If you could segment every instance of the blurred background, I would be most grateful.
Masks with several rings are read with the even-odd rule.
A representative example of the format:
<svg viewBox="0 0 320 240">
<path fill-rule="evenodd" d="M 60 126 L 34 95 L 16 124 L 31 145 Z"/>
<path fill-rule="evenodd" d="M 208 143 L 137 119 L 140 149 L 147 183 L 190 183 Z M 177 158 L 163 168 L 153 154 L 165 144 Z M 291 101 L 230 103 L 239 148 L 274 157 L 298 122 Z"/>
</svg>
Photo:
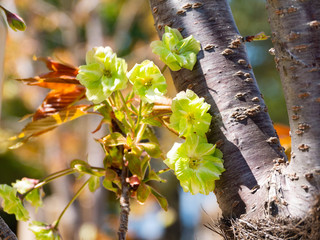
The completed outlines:
<svg viewBox="0 0 320 240">
<path fill-rule="evenodd" d="M 33 56 L 51 56 L 57 60 L 77 66 L 84 64 L 85 52 L 94 46 L 111 46 L 118 56 L 127 59 L 129 69 L 146 59 L 153 60 L 161 69 L 163 65 L 151 51 L 149 45 L 151 41 L 158 39 L 150 9 L 147 0 L 4 0 L 0 3 L 9 10 L 20 15 L 28 25 L 25 32 L 15 32 L 10 29 L 6 32 L 3 21 L 0 21 L 0 74 L 4 73 L 1 83 L 0 148 L 0 183 L 9 184 L 22 177 L 41 178 L 51 173 L 68 167 L 71 160 L 76 159 L 88 160 L 92 165 L 102 166 L 103 154 L 99 145 L 95 143 L 94 138 L 103 136 L 103 131 L 92 134 L 100 120 L 93 116 L 85 116 L 29 142 L 17 150 L 8 150 L 5 139 L 19 132 L 27 122 L 18 122 L 24 115 L 32 113 L 41 103 L 47 93 L 46 89 L 24 85 L 14 79 L 31 77 L 47 71 L 43 63 L 33 61 Z M 163 176 L 171 183 L 163 183 L 155 186 L 167 197 L 170 207 L 167 213 L 160 209 L 155 200 L 151 198 L 142 206 L 132 201 L 128 239 L 161 240 L 218 239 L 213 232 L 203 226 L 219 216 L 219 211 L 214 194 L 206 196 L 199 195 L 193 196 L 182 191 L 173 175 L 170 171 Z M 64 239 L 98 240 L 117 239 L 119 206 L 114 194 L 101 189 L 93 193 L 85 191 L 66 213 L 62 220 L 61 233 Z M 246 43 L 246 45 L 252 66 L 268 107 L 272 120 L 276 123 L 287 124 L 288 120 L 279 78 L 273 58 L 267 51 L 272 47 L 271 40 Z M 44 208 L 35 212 L 28 206 L 32 219 L 52 223 L 66 205 L 80 185 L 73 175 L 56 181 L 45 188 Z M 240 32 L 242 36 L 253 35 L 262 31 L 270 35 L 264 0 L 230 0 L 231 7 Z M 17 233 L 20 240 L 33 240 L 33 233 L 27 230 L 27 224 L 21 223 L 17 224 L 14 216 L 5 214 L 1 210 L 0 214 L 13 230 Z M 167 131 L 157 131 L 162 140 L 162 150 L 166 153 L 177 139 Z M 169 83 L 169 96 L 174 96 L 175 92 L 169 72 L 166 70 L 166 77 Z M 152 162 L 156 170 L 164 167 L 160 160 L 154 158 Z"/>
</svg>

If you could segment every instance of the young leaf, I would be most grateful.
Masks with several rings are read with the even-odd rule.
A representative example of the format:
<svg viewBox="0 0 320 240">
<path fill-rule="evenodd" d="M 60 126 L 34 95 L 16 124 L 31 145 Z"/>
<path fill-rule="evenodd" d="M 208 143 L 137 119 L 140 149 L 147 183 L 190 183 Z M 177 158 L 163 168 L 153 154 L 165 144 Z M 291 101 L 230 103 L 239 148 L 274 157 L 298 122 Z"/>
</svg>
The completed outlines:
<svg viewBox="0 0 320 240">
<path fill-rule="evenodd" d="M 113 170 L 108 168 L 107 170 L 106 168 L 105 175 L 105 180 L 108 181 L 112 181 L 116 179 L 117 175 L 117 173 Z"/>
<path fill-rule="evenodd" d="M 24 143 L 30 139 L 31 137 L 35 137 L 50 131 L 59 126 L 89 113 L 86 110 L 88 106 L 86 105 L 78 105 L 76 106 L 72 106 L 64 110 L 48 116 L 44 118 L 28 123 L 20 133 L 16 136 L 9 139 L 12 140 L 18 140 L 18 143 L 10 147 L 11 149 L 20 147 Z"/>
<path fill-rule="evenodd" d="M 4 211 L 10 214 L 15 214 L 17 220 L 26 221 L 29 219 L 29 214 L 22 204 L 21 200 L 17 197 L 17 190 L 14 188 L 5 184 L 1 184 L 0 187 L 0 196 L 3 200 L 2 205 Z"/>
<path fill-rule="evenodd" d="M 148 166 L 149 166 L 150 158 L 151 157 L 147 155 L 145 156 L 144 156 L 141 162 L 142 178 L 144 177 Z"/>
<path fill-rule="evenodd" d="M 112 183 L 112 181 L 107 181 L 109 180 L 104 179 L 102 183 L 104 187 L 105 188 L 110 191 L 115 192 L 117 194 L 118 192 L 118 188 L 114 187 Z"/>
<path fill-rule="evenodd" d="M 139 146 L 142 146 L 144 149 L 151 157 L 158 158 L 161 156 L 162 152 L 159 145 L 157 143 L 149 142 L 147 143 L 139 143 Z"/>
<path fill-rule="evenodd" d="M 154 170 L 150 170 L 148 176 L 145 180 L 145 182 L 152 181 L 152 180 L 160 182 L 164 182 L 167 181 L 163 179 L 154 172 Z"/>
<path fill-rule="evenodd" d="M 132 153 L 127 153 L 126 152 L 125 157 L 128 162 L 128 166 L 131 173 L 136 175 L 140 177 L 142 177 L 141 165 L 141 161 L 140 161 L 139 157 Z"/>
<path fill-rule="evenodd" d="M 35 189 L 33 190 L 29 193 L 27 194 L 25 199 L 29 202 L 32 203 L 30 204 L 36 208 L 41 207 L 43 204 L 42 200 L 41 195 L 40 189 Z"/>
<path fill-rule="evenodd" d="M 166 211 L 168 210 L 168 203 L 166 199 L 166 198 L 159 193 L 153 188 L 149 186 L 152 194 L 155 196 L 158 202 L 162 208 Z"/>
<path fill-rule="evenodd" d="M 81 173 L 84 173 L 99 177 L 102 177 L 103 175 L 103 173 L 95 171 L 93 171 L 91 167 L 87 162 L 81 160 L 75 159 L 77 160 L 73 160 L 70 165 L 71 167 L 72 168 Z"/>
<path fill-rule="evenodd" d="M 52 89 L 53 90 L 49 92 L 44 100 L 33 116 L 33 121 L 41 119 L 58 112 L 63 110 L 78 101 L 85 97 L 85 87 L 82 86 L 76 78 L 77 72 L 78 74 L 78 69 L 75 67 L 67 65 L 54 61 L 49 58 L 40 58 L 38 59 L 45 62 L 50 72 L 32 78 L 22 79 L 16 79 L 28 85 L 33 86 L 40 86 L 40 87 Z"/>
<path fill-rule="evenodd" d="M 29 229 L 34 233 L 37 240 L 61 240 L 61 238 L 58 231 L 57 230 L 53 228 L 53 226 L 46 224 L 42 222 L 36 221 L 31 221 L 33 222 L 29 224 Z"/>
<path fill-rule="evenodd" d="M 159 127 L 163 124 L 161 122 L 153 118 L 143 118 L 142 121 L 142 123 L 148 124 L 152 126 L 156 126 Z"/>
<path fill-rule="evenodd" d="M 121 145 L 125 145 L 127 142 L 126 138 L 120 133 L 119 132 L 115 132 L 108 135 L 102 139 L 100 141 L 105 145 L 109 147 L 112 147 Z"/>
<path fill-rule="evenodd" d="M 147 199 L 150 194 L 151 191 L 149 186 L 148 186 L 144 183 L 140 183 L 140 184 L 137 190 L 137 199 L 139 203 L 143 204 Z"/>
<path fill-rule="evenodd" d="M 100 177 L 95 176 L 91 176 L 89 180 L 88 186 L 90 191 L 93 192 L 99 188 L 100 186 Z"/>
</svg>

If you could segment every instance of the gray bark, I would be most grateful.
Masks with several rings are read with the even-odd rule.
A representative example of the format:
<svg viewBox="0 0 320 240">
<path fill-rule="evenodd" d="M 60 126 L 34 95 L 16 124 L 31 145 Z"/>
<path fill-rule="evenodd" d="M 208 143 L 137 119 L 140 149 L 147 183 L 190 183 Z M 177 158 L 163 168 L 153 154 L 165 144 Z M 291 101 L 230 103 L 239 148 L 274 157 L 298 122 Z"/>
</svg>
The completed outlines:
<svg viewBox="0 0 320 240">
<path fill-rule="evenodd" d="M 275 50 L 275 61 L 280 74 L 285 96 L 289 117 L 292 141 L 292 156 L 290 164 L 284 172 L 287 176 L 295 176 L 296 181 L 288 181 L 284 194 L 287 195 L 288 207 L 290 212 L 294 212 L 301 216 L 308 215 L 309 211 L 319 199 L 320 175 L 320 62 L 320 1 L 316 0 L 297 1 L 291 0 L 269 0 L 267 5 L 272 33 L 272 38 Z"/>
<path fill-rule="evenodd" d="M 9 240 L 17 240 L 17 237 L 16 236 L 11 230 L 2 218 L 0 216 L 0 239 Z"/>
<path fill-rule="evenodd" d="M 163 34 L 165 24 L 180 29 L 184 37 L 192 35 L 201 43 L 202 49 L 198 55 L 198 61 L 192 72 L 185 69 L 171 73 L 177 90 L 191 89 L 206 100 L 212 106 L 211 113 L 214 117 L 208 140 L 213 143 L 218 142 L 224 155 L 226 171 L 222 175 L 221 180 L 217 182 L 215 192 L 224 216 L 229 217 L 251 212 L 253 217 L 258 217 L 264 214 L 279 212 L 278 208 L 274 208 L 274 201 L 270 198 L 274 196 L 273 190 L 277 189 L 279 178 L 277 172 L 273 172 L 274 162 L 286 160 L 283 150 L 278 142 L 277 137 L 262 97 L 255 80 L 253 72 L 248 62 L 244 44 L 238 41 L 239 33 L 235 24 L 227 1 L 222 0 L 216 1 L 209 0 L 195 1 L 187 1 L 193 6 L 186 9 L 186 2 L 175 0 L 150 0 L 156 27 L 160 36 Z"/>
</svg>

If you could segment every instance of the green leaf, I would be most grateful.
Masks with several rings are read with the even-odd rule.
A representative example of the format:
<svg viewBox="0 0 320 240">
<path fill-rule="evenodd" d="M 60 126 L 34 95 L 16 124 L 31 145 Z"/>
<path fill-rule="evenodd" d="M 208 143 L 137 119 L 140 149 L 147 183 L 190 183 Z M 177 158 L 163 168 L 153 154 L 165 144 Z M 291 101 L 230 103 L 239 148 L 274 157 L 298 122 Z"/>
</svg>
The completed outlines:
<svg viewBox="0 0 320 240">
<path fill-rule="evenodd" d="M 102 141 L 105 145 L 110 147 L 122 145 L 125 145 L 127 142 L 126 138 L 121 134 L 119 132 L 116 132 L 112 133 L 103 138 Z"/>
<path fill-rule="evenodd" d="M 163 179 L 159 176 L 158 176 L 154 170 L 150 170 L 148 176 L 145 180 L 146 182 L 148 181 L 152 181 L 152 180 L 160 182 L 165 182 L 167 181 Z"/>
<path fill-rule="evenodd" d="M 142 119 L 142 121 L 143 123 L 148 124 L 152 126 L 156 126 L 158 127 L 162 126 L 162 123 L 159 121 L 153 118 L 146 118 Z"/>
<path fill-rule="evenodd" d="M 114 170 L 110 169 L 106 169 L 105 174 L 105 179 L 108 181 L 112 181 L 116 179 L 117 175 L 117 174 Z"/>
<path fill-rule="evenodd" d="M 125 116 L 123 111 L 115 111 L 114 113 L 116 118 L 121 122 L 124 120 Z"/>
<path fill-rule="evenodd" d="M 159 142 L 157 137 L 155 133 L 153 128 L 147 125 L 146 130 L 145 128 L 144 134 L 142 139 L 147 139 L 151 142 L 155 142 L 155 143 L 159 144 Z"/>
<path fill-rule="evenodd" d="M 143 204 L 147 199 L 150 194 L 151 190 L 150 191 L 149 185 L 148 187 L 145 183 L 141 183 L 138 188 L 137 191 L 137 199 L 139 203 Z"/>
<path fill-rule="evenodd" d="M 15 214 L 17 220 L 27 221 L 29 218 L 29 214 L 22 204 L 21 200 L 16 196 L 18 191 L 14 188 L 10 186 L 5 184 L 1 184 L 0 187 L 0 195 L 3 200 L 2 204 L 3 210 L 9 214 Z"/>
<path fill-rule="evenodd" d="M 29 193 L 27 194 L 25 199 L 29 202 L 36 208 L 41 207 L 43 204 L 42 200 L 41 195 L 40 189 L 35 189 L 33 190 Z"/>
<path fill-rule="evenodd" d="M 154 104 L 150 103 L 145 103 L 143 106 L 141 113 L 142 116 L 148 116 L 152 113 Z"/>
<path fill-rule="evenodd" d="M 165 197 L 159 193 L 153 188 L 149 186 L 152 194 L 155 196 L 158 202 L 162 208 L 166 211 L 168 210 L 168 203 Z"/>
<path fill-rule="evenodd" d="M 88 185 L 90 191 L 93 192 L 99 188 L 100 186 L 100 177 L 95 176 L 91 176 L 89 180 Z"/>
<path fill-rule="evenodd" d="M 104 179 L 102 183 L 104 187 L 108 190 L 116 193 L 117 194 L 118 192 L 118 188 L 114 187 L 112 183 L 112 181 L 108 181 L 107 179 Z"/>
<path fill-rule="evenodd" d="M 142 179 L 144 177 L 148 166 L 149 166 L 150 156 L 146 155 L 146 157 L 145 155 L 141 162 L 141 163 L 142 177 L 141 175 Z"/>
<path fill-rule="evenodd" d="M 127 153 L 126 152 L 125 157 L 128 162 L 128 165 L 129 169 L 133 175 L 138 175 L 136 176 L 142 177 L 141 165 L 141 161 L 138 156 L 132 153 Z"/>
<path fill-rule="evenodd" d="M 29 224 L 29 229 L 34 233 L 37 240 L 61 240 L 61 238 L 58 231 L 55 229 L 54 229 L 52 225 L 49 225 L 45 223 L 37 221 L 31 221 L 33 222 Z"/>
<path fill-rule="evenodd" d="M 86 162 L 85 161 L 76 159 L 77 160 L 74 160 L 70 163 L 70 167 L 77 171 L 81 173 L 86 173 L 91 175 L 95 175 L 95 172 L 92 170 L 90 165 Z"/>
<path fill-rule="evenodd" d="M 144 149 L 151 157 L 158 158 L 161 156 L 162 152 L 159 145 L 157 143 L 149 142 L 147 143 L 139 143 L 139 146 L 142 146 Z"/>
</svg>

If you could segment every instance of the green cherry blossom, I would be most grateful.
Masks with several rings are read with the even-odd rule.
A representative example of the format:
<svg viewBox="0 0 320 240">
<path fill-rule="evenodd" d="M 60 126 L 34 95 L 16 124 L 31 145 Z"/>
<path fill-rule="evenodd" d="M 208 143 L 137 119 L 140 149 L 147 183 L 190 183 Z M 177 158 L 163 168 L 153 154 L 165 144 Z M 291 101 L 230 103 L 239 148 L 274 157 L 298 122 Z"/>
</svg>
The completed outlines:
<svg viewBox="0 0 320 240">
<path fill-rule="evenodd" d="M 173 99 L 171 109 L 172 107 L 172 114 L 170 118 L 170 124 L 169 126 L 179 132 L 180 136 L 187 136 L 191 133 L 196 133 L 196 134 L 204 136 L 209 129 L 212 117 L 207 111 L 210 109 L 210 105 L 204 102 L 204 98 L 199 98 L 193 91 L 188 89 L 186 92 L 183 91 L 177 94 L 175 98 Z"/>
<path fill-rule="evenodd" d="M 184 39 L 181 34 L 177 29 L 171 28 L 167 26 L 165 28 L 165 32 L 162 37 L 162 41 L 153 41 L 151 44 L 152 52 L 159 55 L 161 60 L 173 71 L 177 71 L 183 68 L 187 69 L 192 70 L 197 60 L 197 55 L 200 50 L 200 42 L 195 39 L 192 35 Z"/>
<path fill-rule="evenodd" d="M 140 96 L 141 100 L 145 102 L 152 103 L 160 99 L 165 94 L 167 90 L 167 86 L 166 81 L 160 70 L 153 62 L 149 60 L 145 60 L 140 64 L 136 64 L 128 74 L 129 81 L 133 84 L 134 93 Z"/>
<path fill-rule="evenodd" d="M 49 225 L 45 223 L 37 221 L 31 221 L 33 222 L 29 224 L 29 229 L 34 233 L 37 240 L 60 240 L 61 238 L 58 231 L 55 229 L 54 229 L 52 225 Z"/>
<path fill-rule="evenodd" d="M 207 195 L 215 189 L 215 180 L 218 180 L 220 175 L 224 171 L 223 164 L 222 153 L 217 149 L 215 145 L 208 143 L 204 137 L 201 137 L 195 134 L 193 134 L 188 137 L 184 143 L 175 143 L 171 150 L 167 154 L 167 158 L 164 162 L 169 168 L 173 169 L 184 191 L 193 194 L 201 193 Z"/>
<path fill-rule="evenodd" d="M 124 59 L 118 58 L 116 54 L 111 51 L 113 50 L 109 47 L 96 47 L 86 53 L 86 65 L 79 66 L 79 72 L 77 78 L 80 82 L 80 83 L 86 87 L 86 95 L 89 100 L 96 104 L 102 102 L 111 95 L 114 91 L 124 89 L 127 83 L 127 65 Z"/>
<path fill-rule="evenodd" d="M 27 178 L 22 178 L 21 180 L 17 180 L 14 184 L 13 182 L 12 185 L 20 194 L 24 194 L 33 188 L 39 181 L 40 180 Z M 42 200 L 40 192 L 40 189 L 34 189 L 28 193 L 25 198 L 30 203 L 37 208 L 42 206 Z"/>
</svg>

